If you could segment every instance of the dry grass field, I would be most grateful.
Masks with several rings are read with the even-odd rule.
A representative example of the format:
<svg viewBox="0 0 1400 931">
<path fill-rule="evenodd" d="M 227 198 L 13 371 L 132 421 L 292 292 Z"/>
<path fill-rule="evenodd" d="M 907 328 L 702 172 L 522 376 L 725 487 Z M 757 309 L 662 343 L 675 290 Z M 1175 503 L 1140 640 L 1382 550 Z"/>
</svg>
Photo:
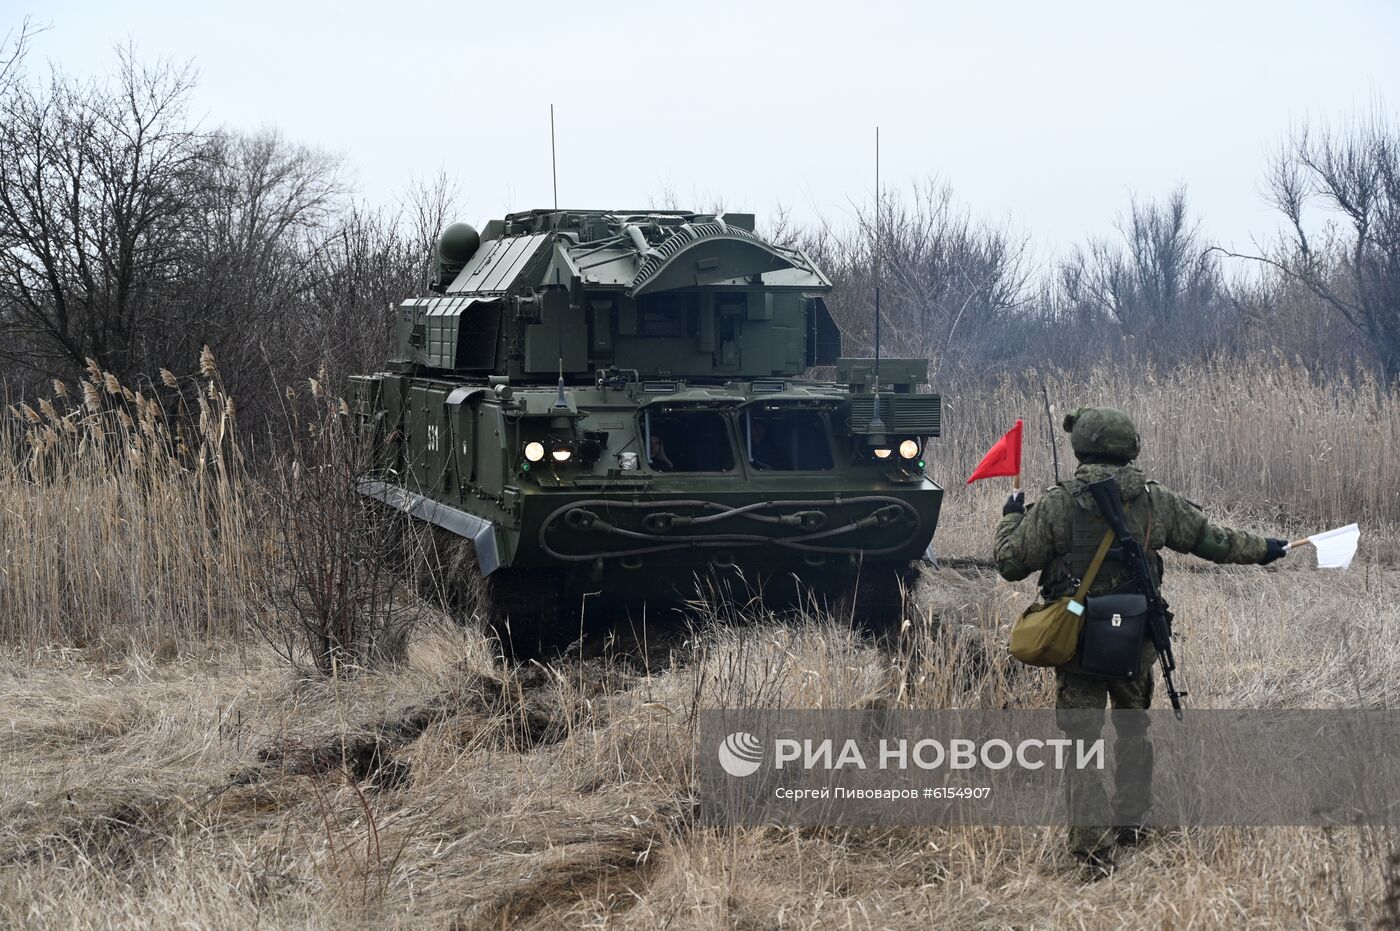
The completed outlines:
<svg viewBox="0 0 1400 931">
<path fill-rule="evenodd" d="M 207 407 L 197 435 L 166 437 L 148 391 L 139 404 L 98 374 L 66 402 L 18 412 L 6 439 L 43 468 L 0 466 L 0 544 L 5 552 L 0 600 L 0 927 L 101 927 L 1120 928 L 1361 927 L 1397 923 L 1393 836 L 1376 830 L 1218 829 L 1168 833 L 1127 855 L 1113 878 L 1085 886 L 1053 829 L 706 831 L 693 823 L 694 710 L 761 701 L 797 708 L 1049 706 L 1051 677 L 1006 658 L 1006 630 L 1033 590 L 999 581 L 985 562 L 1005 483 L 960 487 L 979 455 L 1017 416 L 1026 418 L 1030 494 L 1051 472 L 1037 381 L 973 394 L 949 385 L 948 436 L 930 452 L 930 473 L 950 486 L 936 543 L 942 567 L 925 570 L 913 594 L 919 616 L 896 651 L 860 640 L 843 618 L 727 618 L 653 642 L 605 644 L 552 664 L 503 668 L 475 628 L 428 614 L 413 630 L 403 662 L 329 680 L 297 673 L 250 631 L 258 564 L 270 546 L 231 444 L 229 402 L 205 382 L 182 387 L 184 399 Z M 1276 361 L 1169 374 L 1096 372 L 1045 377 L 1054 400 L 1120 403 L 1141 419 L 1147 468 L 1223 518 L 1278 535 L 1360 520 L 1367 536 L 1351 571 L 1320 573 L 1298 555 L 1270 568 L 1222 568 L 1171 558 L 1168 585 L 1182 635 L 1177 656 L 1197 707 L 1390 706 L 1400 678 L 1400 397 L 1373 384 L 1323 383 Z"/>
</svg>

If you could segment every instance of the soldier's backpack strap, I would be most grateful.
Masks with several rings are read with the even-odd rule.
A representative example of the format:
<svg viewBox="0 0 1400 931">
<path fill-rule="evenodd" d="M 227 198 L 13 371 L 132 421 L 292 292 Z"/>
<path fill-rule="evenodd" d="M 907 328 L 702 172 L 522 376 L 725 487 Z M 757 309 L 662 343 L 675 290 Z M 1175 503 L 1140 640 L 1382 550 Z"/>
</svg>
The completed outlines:
<svg viewBox="0 0 1400 931">
<path fill-rule="evenodd" d="M 1070 551 L 1062 553 L 1056 553 L 1047 569 L 1061 575 L 1071 583 L 1075 582 L 1075 577 L 1071 569 L 1069 561 Z M 1076 487 L 1083 485 L 1073 478 L 1065 480 L 1058 481 L 1046 488 L 1044 493 L 1047 495 L 1058 490 L 1066 494 L 1071 502 L 1075 502 Z M 1047 577 L 1042 575 L 1042 581 Z"/>
<path fill-rule="evenodd" d="M 1067 608 L 1072 614 L 1080 615 L 1084 612 L 1085 599 L 1105 559 L 1114 539 L 1114 533 L 1111 528 L 1106 530 L 1091 563 Z"/>
</svg>

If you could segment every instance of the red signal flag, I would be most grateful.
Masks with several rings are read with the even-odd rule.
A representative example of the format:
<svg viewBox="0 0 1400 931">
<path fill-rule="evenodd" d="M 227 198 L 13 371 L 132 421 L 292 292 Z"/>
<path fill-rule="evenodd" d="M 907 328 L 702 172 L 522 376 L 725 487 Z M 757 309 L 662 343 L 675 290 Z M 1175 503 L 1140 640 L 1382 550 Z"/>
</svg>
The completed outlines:
<svg viewBox="0 0 1400 931">
<path fill-rule="evenodd" d="M 967 480 L 967 485 L 977 480 L 996 477 L 1019 476 L 1021 465 L 1023 420 L 1018 419 L 1013 427 L 999 440 L 990 449 Z"/>
</svg>

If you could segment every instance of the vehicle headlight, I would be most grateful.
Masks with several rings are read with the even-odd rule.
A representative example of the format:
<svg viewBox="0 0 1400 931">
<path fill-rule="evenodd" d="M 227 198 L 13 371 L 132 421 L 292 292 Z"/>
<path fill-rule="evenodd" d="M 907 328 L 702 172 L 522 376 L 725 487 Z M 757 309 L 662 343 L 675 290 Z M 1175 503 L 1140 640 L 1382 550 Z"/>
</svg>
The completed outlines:
<svg viewBox="0 0 1400 931">
<path fill-rule="evenodd" d="M 556 446 L 551 452 L 552 458 L 557 462 L 563 463 L 568 461 L 572 455 L 572 449 L 567 446 Z"/>
<path fill-rule="evenodd" d="M 890 457 L 892 453 L 892 449 L 883 447 L 881 448 L 876 448 L 872 450 L 874 456 L 879 459 L 886 459 Z"/>
<path fill-rule="evenodd" d="M 545 447 L 540 441 L 531 441 L 526 444 L 524 448 L 524 454 L 526 459 L 530 462 L 538 462 L 542 460 L 545 454 Z"/>
<path fill-rule="evenodd" d="M 913 439 L 905 439 L 900 443 L 898 448 L 900 456 L 905 459 L 913 459 L 917 457 L 920 451 L 919 443 Z"/>
</svg>

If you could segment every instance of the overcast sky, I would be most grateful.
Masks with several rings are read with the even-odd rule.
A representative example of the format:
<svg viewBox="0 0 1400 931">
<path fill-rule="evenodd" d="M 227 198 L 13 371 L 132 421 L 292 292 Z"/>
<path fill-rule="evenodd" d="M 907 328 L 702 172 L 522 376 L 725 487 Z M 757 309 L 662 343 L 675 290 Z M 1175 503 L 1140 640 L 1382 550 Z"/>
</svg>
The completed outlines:
<svg viewBox="0 0 1400 931">
<path fill-rule="evenodd" d="M 194 106 L 206 126 L 277 127 L 288 137 L 342 155 L 366 198 L 390 203 L 408 180 L 445 169 L 461 179 L 466 219 L 476 223 L 511 210 L 551 206 L 548 105 L 555 103 L 561 206 L 636 207 L 656 203 L 667 188 L 700 210 L 715 202 L 764 215 L 781 203 L 801 218 L 849 222 L 851 203 L 871 197 L 874 125 L 881 126 L 883 179 L 889 186 L 937 175 L 970 210 L 1030 234 L 1042 255 L 1107 231 L 1132 194 L 1156 198 L 1183 182 L 1210 235 L 1238 247 L 1273 230 L 1276 220 L 1260 196 L 1261 169 L 1291 127 L 1305 120 L 1342 120 L 1400 98 L 1400 4 L 1392 2 L 1134 2 L 787 3 L 407 2 L 246 2 L 0 0 L 5 27 L 29 13 L 53 27 L 36 42 L 33 59 L 81 72 L 109 67 L 114 43 L 131 37 L 144 57 L 192 59 L 201 73 Z"/>
</svg>

